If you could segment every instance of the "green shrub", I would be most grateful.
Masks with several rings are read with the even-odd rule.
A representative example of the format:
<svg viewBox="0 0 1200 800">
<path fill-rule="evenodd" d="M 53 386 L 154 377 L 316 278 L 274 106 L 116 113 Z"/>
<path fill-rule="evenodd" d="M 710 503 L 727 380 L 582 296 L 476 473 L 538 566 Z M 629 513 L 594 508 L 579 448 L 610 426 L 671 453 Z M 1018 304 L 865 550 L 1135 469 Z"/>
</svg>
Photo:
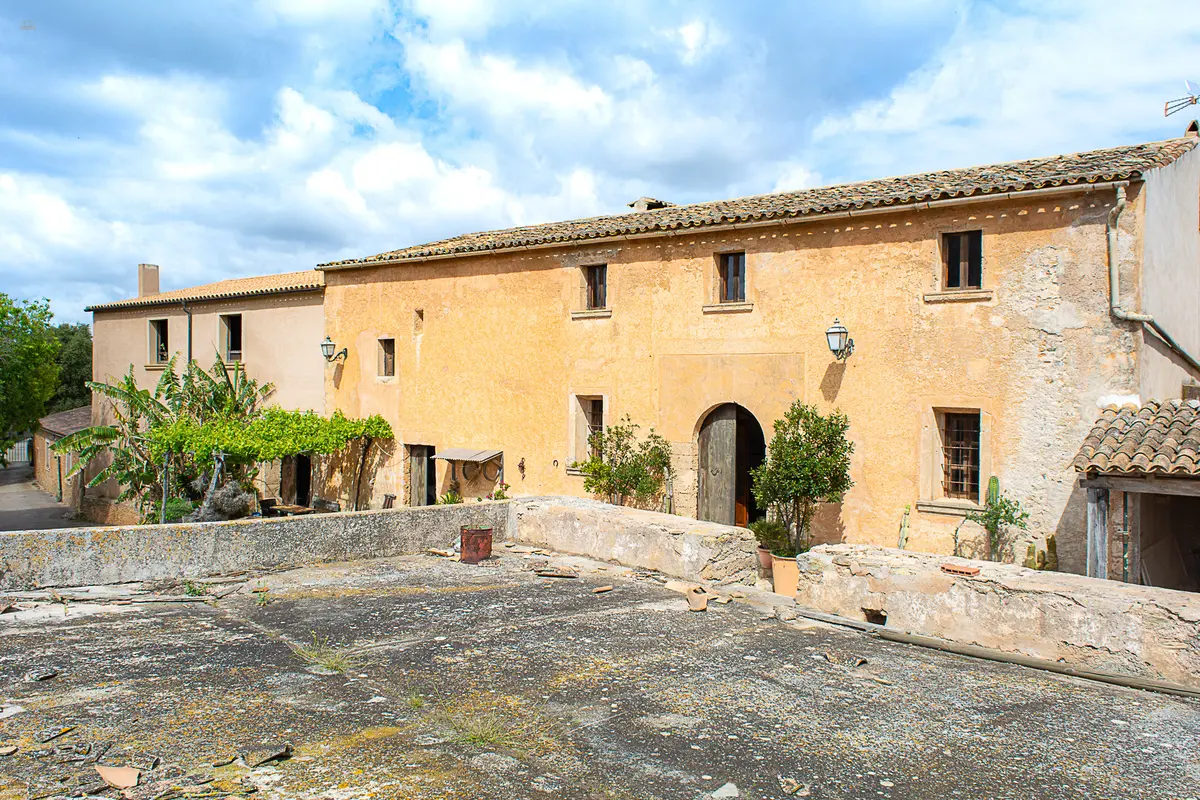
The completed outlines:
<svg viewBox="0 0 1200 800">
<path fill-rule="evenodd" d="M 794 557 L 797 553 L 789 538 L 787 526 L 777 520 L 764 518 L 753 522 L 748 526 L 761 546 L 765 547 L 772 553 L 781 557 Z"/>
<path fill-rule="evenodd" d="M 661 495 L 670 474 L 671 451 L 670 444 L 652 429 L 640 442 L 637 435 L 639 428 L 627 414 L 620 423 L 595 432 L 589 438 L 590 456 L 587 461 L 572 463 L 572 467 L 580 470 L 585 476 L 584 487 L 587 492 L 603 497 L 612 504 L 622 505 L 631 500 L 640 505 L 652 502 Z"/>
<path fill-rule="evenodd" d="M 165 506 L 165 521 L 168 523 L 178 522 L 188 515 L 192 513 L 194 509 L 193 503 L 188 499 L 180 497 L 172 497 L 167 500 Z M 156 508 L 155 516 L 157 520 L 159 511 Z"/>
</svg>

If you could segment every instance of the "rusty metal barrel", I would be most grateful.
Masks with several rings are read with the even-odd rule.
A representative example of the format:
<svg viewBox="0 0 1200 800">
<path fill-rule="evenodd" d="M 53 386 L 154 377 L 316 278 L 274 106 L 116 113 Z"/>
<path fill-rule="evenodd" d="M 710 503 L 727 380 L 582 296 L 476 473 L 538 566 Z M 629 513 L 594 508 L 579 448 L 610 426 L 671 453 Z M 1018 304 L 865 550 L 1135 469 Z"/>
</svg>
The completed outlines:
<svg viewBox="0 0 1200 800">
<path fill-rule="evenodd" d="M 477 563 L 490 557 L 492 551 L 493 529 L 489 527 L 474 527 L 462 526 L 461 531 L 461 562 L 471 564 Z"/>
</svg>

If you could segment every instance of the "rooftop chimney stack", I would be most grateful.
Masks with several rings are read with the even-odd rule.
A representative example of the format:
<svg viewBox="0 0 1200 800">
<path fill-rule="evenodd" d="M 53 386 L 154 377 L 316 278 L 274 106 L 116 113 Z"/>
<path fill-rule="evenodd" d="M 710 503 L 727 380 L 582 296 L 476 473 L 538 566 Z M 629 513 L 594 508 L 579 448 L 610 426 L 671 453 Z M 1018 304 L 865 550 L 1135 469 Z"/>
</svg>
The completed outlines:
<svg viewBox="0 0 1200 800">
<path fill-rule="evenodd" d="M 159 269 L 158 265 L 142 263 L 138 265 L 138 297 L 145 297 L 160 294 Z"/>
</svg>

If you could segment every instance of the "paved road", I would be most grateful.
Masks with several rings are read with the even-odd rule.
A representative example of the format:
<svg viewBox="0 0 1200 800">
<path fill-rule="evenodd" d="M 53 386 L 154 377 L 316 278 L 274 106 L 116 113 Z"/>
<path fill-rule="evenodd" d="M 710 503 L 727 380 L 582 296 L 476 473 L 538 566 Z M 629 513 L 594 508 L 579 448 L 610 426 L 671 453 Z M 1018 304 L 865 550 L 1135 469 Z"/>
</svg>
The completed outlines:
<svg viewBox="0 0 1200 800">
<path fill-rule="evenodd" d="M 0 531 L 34 530 L 84 526 L 89 523 L 70 519 L 71 508 L 56 501 L 53 496 L 43 491 L 32 483 L 32 470 L 26 463 L 0 469 Z"/>
</svg>

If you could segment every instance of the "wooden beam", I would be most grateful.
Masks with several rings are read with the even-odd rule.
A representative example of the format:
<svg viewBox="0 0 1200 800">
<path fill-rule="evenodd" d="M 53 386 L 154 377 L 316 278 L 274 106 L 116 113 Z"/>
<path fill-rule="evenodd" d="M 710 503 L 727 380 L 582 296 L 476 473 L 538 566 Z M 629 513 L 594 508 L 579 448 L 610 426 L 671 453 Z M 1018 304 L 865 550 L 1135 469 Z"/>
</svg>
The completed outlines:
<svg viewBox="0 0 1200 800">
<path fill-rule="evenodd" d="M 1106 579 L 1108 563 L 1108 506 L 1109 490 L 1105 488 L 1093 488 L 1087 488 L 1087 576 Z"/>
<path fill-rule="evenodd" d="M 1129 514 L 1128 549 L 1128 566 L 1129 582 L 1141 585 L 1141 496 L 1138 492 L 1127 494 Z"/>
<path fill-rule="evenodd" d="M 1086 489 L 1107 489 L 1132 493 L 1142 493 L 1187 496 L 1200 496 L 1200 475 L 1196 478 L 1166 478 L 1146 477 L 1102 476 L 1080 478 L 1078 485 Z"/>
</svg>

